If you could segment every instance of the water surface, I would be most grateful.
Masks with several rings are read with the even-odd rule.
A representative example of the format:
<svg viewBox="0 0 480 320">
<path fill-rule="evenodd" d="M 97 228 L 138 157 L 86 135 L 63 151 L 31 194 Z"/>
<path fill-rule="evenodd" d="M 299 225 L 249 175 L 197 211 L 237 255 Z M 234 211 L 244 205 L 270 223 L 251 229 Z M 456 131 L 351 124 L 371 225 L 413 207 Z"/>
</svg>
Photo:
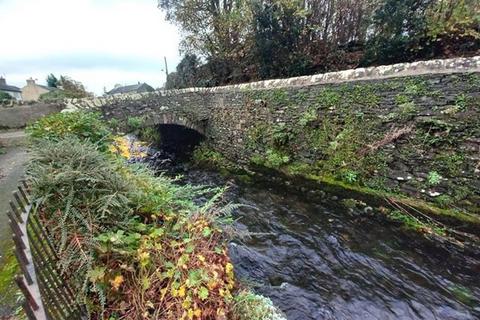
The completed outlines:
<svg viewBox="0 0 480 320">
<path fill-rule="evenodd" d="M 257 291 L 271 298 L 285 313 L 289 320 L 327 319 L 456 319 L 480 319 L 480 259 L 464 255 L 458 251 L 439 247 L 418 235 L 406 232 L 394 225 L 380 221 L 370 214 L 370 208 L 349 209 L 339 202 L 340 195 L 325 194 L 322 199 L 296 194 L 284 188 L 273 189 L 263 186 L 239 185 L 234 182 L 222 180 L 217 174 L 203 171 L 188 171 L 184 180 L 196 184 L 224 185 L 229 184 L 228 200 L 247 205 L 235 213 L 236 222 L 235 228 L 243 234 L 247 231 L 251 236 L 237 237 L 230 245 L 230 256 L 234 264 L 237 277 L 248 283 Z"/>
</svg>

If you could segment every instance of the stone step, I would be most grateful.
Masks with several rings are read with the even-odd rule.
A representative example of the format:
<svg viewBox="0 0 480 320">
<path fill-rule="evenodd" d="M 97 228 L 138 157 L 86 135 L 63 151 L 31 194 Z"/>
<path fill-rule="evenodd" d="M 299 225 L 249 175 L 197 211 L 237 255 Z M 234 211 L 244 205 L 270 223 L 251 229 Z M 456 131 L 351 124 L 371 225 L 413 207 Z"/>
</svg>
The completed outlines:
<svg viewBox="0 0 480 320">
<path fill-rule="evenodd" d="M 27 138 L 26 134 L 23 130 L 19 130 L 17 131 L 0 131 L 0 146 L 7 147 L 22 146 L 26 144 Z"/>
</svg>

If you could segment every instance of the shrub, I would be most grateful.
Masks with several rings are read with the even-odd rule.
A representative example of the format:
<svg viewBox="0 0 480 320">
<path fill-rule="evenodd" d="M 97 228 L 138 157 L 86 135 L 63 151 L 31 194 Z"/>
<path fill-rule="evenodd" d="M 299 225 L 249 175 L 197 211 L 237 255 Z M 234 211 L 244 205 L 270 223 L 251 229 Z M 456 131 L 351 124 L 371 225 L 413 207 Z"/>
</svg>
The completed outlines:
<svg viewBox="0 0 480 320">
<path fill-rule="evenodd" d="M 240 168 L 240 166 L 227 159 L 223 154 L 214 150 L 204 143 L 203 143 L 196 147 L 192 155 L 193 164 L 209 167 L 217 168 L 222 171 L 224 170 L 229 171 L 238 171 Z"/>
<path fill-rule="evenodd" d="M 32 149 L 32 162 L 27 166 L 34 196 L 40 199 L 36 213 L 47 227 L 60 258 L 60 266 L 78 288 L 83 288 L 79 295 L 91 313 L 106 318 L 115 314 L 131 319 L 150 311 L 153 318 L 180 319 L 185 311 L 189 315 L 208 318 L 229 313 L 235 283 L 233 269 L 227 255 L 219 225 L 227 211 L 213 209 L 224 189 L 176 185 L 172 179 L 163 176 L 155 177 L 152 171 L 142 165 L 128 165 L 111 154 L 100 151 L 98 147 L 73 135 L 63 139 L 38 139 Z M 200 195 L 210 197 L 210 201 L 200 208 L 193 200 Z M 149 304 L 154 302 L 157 311 L 150 310 Z"/>
<path fill-rule="evenodd" d="M 58 89 L 57 90 L 53 90 L 44 94 L 40 95 L 39 100 L 40 101 L 48 103 L 57 102 L 61 101 L 67 98 L 70 98 L 66 93 L 65 91 Z"/>
<path fill-rule="evenodd" d="M 9 101 L 13 99 L 13 97 L 9 94 L 5 92 L 1 91 L 0 92 L 0 102 L 7 101 Z"/>
<path fill-rule="evenodd" d="M 143 123 L 143 119 L 140 117 L 128 117 L 127 122 L 127 126 L 128 132 L 136 132 L 141 128 Z"/>
<path fill-rule="evenodd" d="M 264 163 L 265 166 L 271 168 L 278 168 L 285 164 L 289 163 L 291 158 L 287 155 L 277 150 L 273 149 L 269 149 L 266 151 L 266 155 Z"/>
<path fill-rule="evenodd" d="M 78 111 L 76 112 L 58 113 L 44 117 L 27 127 L 26 131 L 34 140 L 39 139 L 44 139 L 57 141 L 66 137 L 73 136 L 83 140 L 87 140 L 99 146 L 100 150 L 106 150 L 110 137 L 111 133 L 106 124 L 101 119 L 100 115 L 97 113 Z"/>
<path fill-rule="evenodd" d="M 242 291 L 235 297 L 234 312 L 236 316 L 235 320 L 286 320 L 286 318 L 273 304 L 271 300 L 265 297 L 256 294 L 250 291 Z"/>
</svg>

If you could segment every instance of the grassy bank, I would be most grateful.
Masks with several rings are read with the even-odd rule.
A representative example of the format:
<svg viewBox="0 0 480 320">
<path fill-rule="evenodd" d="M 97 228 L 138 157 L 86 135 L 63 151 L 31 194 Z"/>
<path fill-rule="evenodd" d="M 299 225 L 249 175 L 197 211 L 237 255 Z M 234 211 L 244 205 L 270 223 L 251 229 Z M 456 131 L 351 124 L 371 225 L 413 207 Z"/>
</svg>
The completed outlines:
<svg viewBox="0 0 480 320">
<path fill-rule="evenodd" d="M 32 160 L 28 167 L 28 175 L 32 183 L 32 190 L 36 198 L 41 199 L 35 212 L 49 228 L 60 259 L 59 266 L 77 290 L 79 302 L 85 304 L 93 319 L 266 319 L 281 319 L 281 314 L 268 299 L 243 290 L 236 280 L 227 250 L 229 215 L 231 207 L 221 205 L 223 189 L 177 185 L 174 179 L 156 175 L 144 166 L 127 164 L 125 158 L 131 157 L 131 150 L 123 139 L 114 137 L 99 116 L 91 113 L 69 113 L 54 115 L 43 119 L 27 129 L 32 139 Z M 197 205 L 193 199 L 201 195 L 211 199 L 202 205 Z"/>
</svg>

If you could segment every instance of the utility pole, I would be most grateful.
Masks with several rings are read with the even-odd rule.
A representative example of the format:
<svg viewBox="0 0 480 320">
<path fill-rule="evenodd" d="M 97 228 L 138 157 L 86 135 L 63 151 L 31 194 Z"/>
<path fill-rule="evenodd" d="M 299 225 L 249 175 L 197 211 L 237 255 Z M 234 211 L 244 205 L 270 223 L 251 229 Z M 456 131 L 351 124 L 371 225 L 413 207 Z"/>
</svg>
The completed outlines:
<svg viewBox="0 0 480 320">
<path fill-rule="evenodd" d="M 168 67 L 167 63 L 166 56 L 164 56 L 165 69 L 166 75 L 166 81 L 168 78 Z"/>
</svg>

